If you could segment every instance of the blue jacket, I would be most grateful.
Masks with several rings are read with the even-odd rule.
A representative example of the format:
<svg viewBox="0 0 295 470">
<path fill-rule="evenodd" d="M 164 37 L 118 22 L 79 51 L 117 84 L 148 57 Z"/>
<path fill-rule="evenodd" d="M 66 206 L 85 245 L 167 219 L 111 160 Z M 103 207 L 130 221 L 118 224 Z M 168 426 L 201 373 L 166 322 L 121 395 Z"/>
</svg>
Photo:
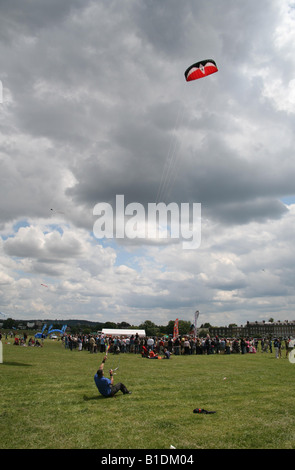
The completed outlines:
<svg viewBox="0 0 295 470">
<path fill-rule="evenodd" d="M 96 385 L 99 391 L 102 395 L 106 397 L 110 396 L 111 392 L 111 386 L 110 388 L 111 382 L 111 380 L 105 377 L 103 377 L 99 378 L 97 374 L 95 374 L 94 379 Z"/>
</svg>

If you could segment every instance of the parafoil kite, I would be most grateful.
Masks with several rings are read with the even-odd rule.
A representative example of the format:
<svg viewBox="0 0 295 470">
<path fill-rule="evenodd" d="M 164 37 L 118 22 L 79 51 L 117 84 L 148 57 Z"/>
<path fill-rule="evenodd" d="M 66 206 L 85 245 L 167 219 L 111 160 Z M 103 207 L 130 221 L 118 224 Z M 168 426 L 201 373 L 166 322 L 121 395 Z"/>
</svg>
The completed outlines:
<svg viewBox="0 0 295 470">
<path fill-rule="evenodd" d="M 206 59 L 208 60 L 203 60 L 196 63 L 187 68 L 187 69 L 184 74 L 186 79 L 186 81 L 190 81 L 194 80 L 199 79 L 212 74 L 218 71 L 217 65 L 216 65 L 215 61 L 211 59 Z"/>
<path fill-rule="evenodd" d="M 62 211 L 51 208 L 50 210 L 53 212 L 55 212 L 59 214 L 66 214 Z"/>
</svg>

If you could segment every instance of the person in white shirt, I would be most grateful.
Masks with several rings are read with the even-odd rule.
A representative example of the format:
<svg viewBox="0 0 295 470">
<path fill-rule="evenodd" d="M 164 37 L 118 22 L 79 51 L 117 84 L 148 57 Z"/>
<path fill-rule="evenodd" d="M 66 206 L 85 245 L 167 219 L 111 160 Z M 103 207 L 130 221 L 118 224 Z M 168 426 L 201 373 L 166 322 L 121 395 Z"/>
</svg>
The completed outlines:
<svg viewBox="0 0 295 470">
<path fill-rule="evenodd" d="M 149 337 L 147 341 L 147 345 L 149 350 L 153 350 L 154 346 L 154 339 L 151 337 Z"/>
</svg>

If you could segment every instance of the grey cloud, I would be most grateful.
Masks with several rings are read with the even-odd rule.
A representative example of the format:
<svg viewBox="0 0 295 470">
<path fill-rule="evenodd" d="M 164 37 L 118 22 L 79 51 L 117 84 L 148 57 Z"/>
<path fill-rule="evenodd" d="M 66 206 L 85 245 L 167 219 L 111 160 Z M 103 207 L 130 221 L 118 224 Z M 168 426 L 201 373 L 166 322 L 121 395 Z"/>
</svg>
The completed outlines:
<svg viewBox="0 0 295 470">
<path fill-rule="evenodd" d="M 215 207 L 214 213 L 214 217 L 223 224 L 228 225 L 246 224 L 253 221 L 262 222 L 269 220 L 275 220 L 281 218 L 288 210 L 284 204 L 277 200 L 261 199 L 255 199 L 251 201 L 235 202 Z M 205 207 L 204 213 L 210 216 L 210 208 L 207 212 Z"/>
</svg>

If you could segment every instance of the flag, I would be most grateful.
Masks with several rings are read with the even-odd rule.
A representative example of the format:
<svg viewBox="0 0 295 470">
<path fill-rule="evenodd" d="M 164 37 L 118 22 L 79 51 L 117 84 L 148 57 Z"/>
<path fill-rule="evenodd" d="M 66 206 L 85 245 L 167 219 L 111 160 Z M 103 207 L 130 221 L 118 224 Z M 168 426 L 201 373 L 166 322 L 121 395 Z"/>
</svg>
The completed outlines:
<svg viewBox="0 0 295 470">
<path fill-rule="evenodd" d="M 179 335 L 178 319 L 179 318 L 177 318 L 174 323 L 173 336 L 173 340 L 175 340 Z"/>
</svg>

